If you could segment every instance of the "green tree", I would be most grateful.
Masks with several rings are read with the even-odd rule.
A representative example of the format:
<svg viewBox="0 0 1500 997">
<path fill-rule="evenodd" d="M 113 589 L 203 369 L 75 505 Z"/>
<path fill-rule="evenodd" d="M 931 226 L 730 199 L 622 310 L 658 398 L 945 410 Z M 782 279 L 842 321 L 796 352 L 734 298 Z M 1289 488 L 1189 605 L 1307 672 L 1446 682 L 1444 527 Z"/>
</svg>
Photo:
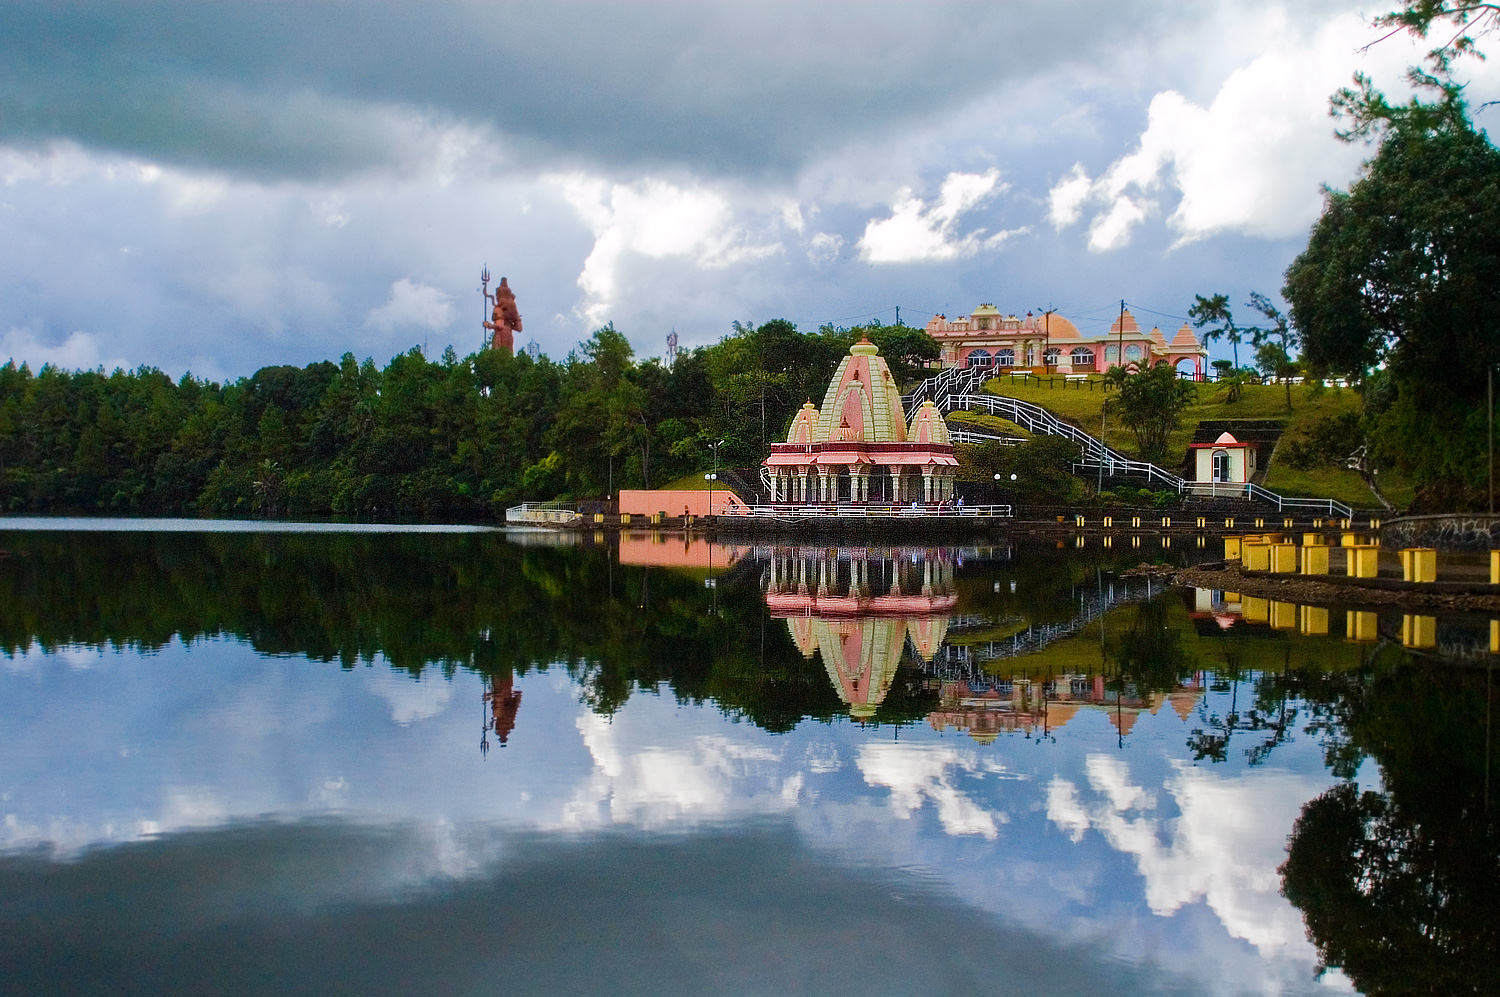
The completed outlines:
<svg viewBox="0 0 1500 997">
<path fill-rule="evenodd" d="M 1241 328 L 1235 324 L 1227 295 L 1217 294 L 1207 298 L 1201 295 L 1195 295 L 1195 301 L 1189 308 L 1189 315 L 1195 327 L 1203 331 L 1204 341 L 1211 342 L 1223 339 L 1231 344 L 1233 351 L 1233 365 L 1235 370 L 1239 370 L 1238 347 L 1245 339 L 1247 330 Z"/>
<path fill-rule="evenodd" d="M 1135 436 L 1142 459 L 1154 462 L 1165 461 L 1168 440 L 1180 424 L 1182 416 L 1197 397 L 1194 383 L 1179 378 L 1173 368 L 1165 364 L 1159 364 L 1134 374 L 1128 374 L 1121 368 L 1113 368 L 1110 380 L 1119 388 L 1119 394 L 1112 407 L 1124 424 L 1130 428 Z"/>
</svg>

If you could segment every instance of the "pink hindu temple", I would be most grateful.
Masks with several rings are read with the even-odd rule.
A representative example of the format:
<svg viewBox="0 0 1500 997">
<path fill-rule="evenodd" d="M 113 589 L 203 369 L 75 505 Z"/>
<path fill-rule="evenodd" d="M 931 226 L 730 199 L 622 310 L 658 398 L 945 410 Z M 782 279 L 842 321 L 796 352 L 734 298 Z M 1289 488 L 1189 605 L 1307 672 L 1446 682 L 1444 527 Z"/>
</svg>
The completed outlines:
<svg viewBox="0 0 1500 997">
<path fill-rule="evenodd" d="M 794 417 L 784 443 L 772 444 L 770 456 L 763 462 L 769 474 L 773 502 L 800 504 L 851 503 L 938 503 L 951 500 L 957 463 L 946 424 L 934 404 L 926 402 L 907 420 L 904 416 L 899 389 L 877 346 L 865 339 L 853 345 L 839 364 L 820 408 L 808 401 Z"/>
</svg>

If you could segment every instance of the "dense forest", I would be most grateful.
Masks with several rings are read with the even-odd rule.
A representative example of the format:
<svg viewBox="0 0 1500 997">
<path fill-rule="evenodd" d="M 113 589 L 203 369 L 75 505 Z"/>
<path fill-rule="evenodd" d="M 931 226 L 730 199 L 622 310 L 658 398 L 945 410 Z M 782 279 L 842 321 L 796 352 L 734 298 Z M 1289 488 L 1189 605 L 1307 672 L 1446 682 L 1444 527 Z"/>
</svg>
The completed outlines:
<svg viewBox="0 0 1500 997">
<path fill-rule="evenodd" d="M 875 326 L 802 333 L 790 322 L 778 319 L 755 327 L 738 324 L 718 344 L 682 352 L 670 367 L 653 358 L 638 362 L 625 335 L 607 325 L 560 362 L 488 350 L 460 359 L 451 346 L 434 362 L 414 348 L 381 368 L 346 353 L 341 361 L 265 368 L 224 385 L 185 375 L 176 382 L 158 369 L 69 371 L 47 366 L 36 372 L 11 362 L 0 368 L 0 508 L 7 512 L 391 518 L 494 519 L 516 501 L 600 497 L 620 487 L 651 487 L 711 465 L 750 466 L 759 462 L 805 400 L 819 402 L 837 362 L 862 335 L 878 343 L 899 381 L 911 379 L 939 348 L 923 331 L 904 326 Z"/>
</svg>

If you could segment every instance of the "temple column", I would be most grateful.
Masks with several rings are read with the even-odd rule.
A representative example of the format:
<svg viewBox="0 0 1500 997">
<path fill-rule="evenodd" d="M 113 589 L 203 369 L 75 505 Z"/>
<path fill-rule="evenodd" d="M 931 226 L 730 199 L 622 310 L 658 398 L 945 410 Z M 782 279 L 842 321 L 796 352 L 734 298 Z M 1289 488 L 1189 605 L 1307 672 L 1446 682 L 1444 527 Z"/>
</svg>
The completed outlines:
<svg viewBox="0 0 1500 997">
<path fill-rule="evenodd" d="M 922 482 L 923 504 L 930 504 L 934 501 L 933 496 L 933 479 L 930 467 L 923 468 L 922 477 Z"/>
</svg>

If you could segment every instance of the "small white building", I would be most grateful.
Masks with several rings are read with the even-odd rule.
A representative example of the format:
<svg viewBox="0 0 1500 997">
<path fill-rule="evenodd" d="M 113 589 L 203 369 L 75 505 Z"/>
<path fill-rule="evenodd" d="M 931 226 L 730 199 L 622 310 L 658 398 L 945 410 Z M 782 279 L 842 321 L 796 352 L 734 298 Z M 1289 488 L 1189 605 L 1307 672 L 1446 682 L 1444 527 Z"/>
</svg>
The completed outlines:
<svg viewBox="0 0 1500 997">
<path fill-rule="evenodd" d="M 1256 446 L 1239 441 L 1230 432 L 1224 432 L 1212 443 L 1191 444 L 1191 449 L 1196 450 L 1194 479 L 1199 482 L 1242 484 L 1249 482 L 1257 470 Z"/>
</svg>

